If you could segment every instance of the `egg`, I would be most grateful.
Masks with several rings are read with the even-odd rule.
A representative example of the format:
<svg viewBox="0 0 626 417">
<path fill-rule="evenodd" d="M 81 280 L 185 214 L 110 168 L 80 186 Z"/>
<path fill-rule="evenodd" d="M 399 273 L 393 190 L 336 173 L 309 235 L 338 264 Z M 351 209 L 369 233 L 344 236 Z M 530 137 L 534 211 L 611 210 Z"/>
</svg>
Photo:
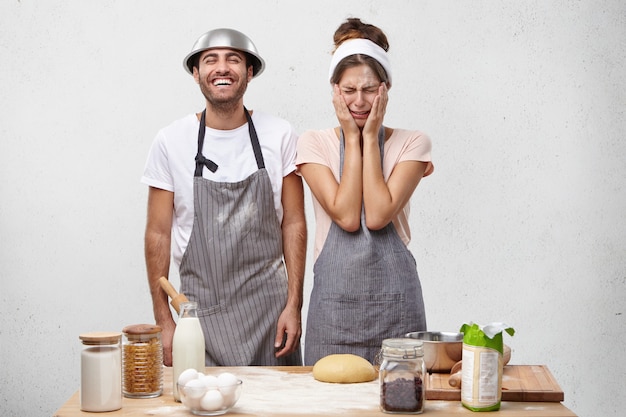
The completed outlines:
<svg viewBox="0 0 626 417">
<path fill-rule="evenodd" d="M 201 378 L 200 378 L 208 389 L 214 389 L 218 388 L 218 378 L 213 375 L 205 375 Z"/>
<path fill-rule="evenodd" d="M 225 393 L 221 391 L 223 398 L 223 405 L 226 407 L 232 407 L 236 402 L 237 398 L 237 394 L 236 387 L 233 387 L 232 391 L 231 389 L 227 390 L 230 392 Z"/>
<path fill-rule="evenodd" d="M 226 372 L 219 374 L 217 378 L 219 388 L 220 387 L 231 386 L 236 384 L 237 382 L 237 377 L 231 373 L 227 372 Z"/>
<path fill-rule="evenodd" d="M 191 399 L 203 397 L 206 387 L 203 381 L 199 379 L 192 379 L 185 384 L 185 395 Z"/>
<path fill-rule="evenodd" d="M 177 381 L 180 386 L 184 386 L 190 381 L 197 378 L 198 377 L 198 373 L 196 369 L 190 368 L 185 370 L 179 375 L 179 377 Z"/>
<path fill-rule="evenodd" d="M 218 385 L 218 389 L 229 402 L 233 402 L 234 393 L 236 392 L 238 380 L 236 376 L 230 373 L 226 372 L 221 374 L 217 376 Z"/>
<path fill-rule="evenodd" d="M 224 402 L 221 392 L 213 389 L 206 392 L 202 398 L 200 402 L 200 406 L 203 410 L 210 411 L 216 411 L 222 408 Z"/>
<path fill-rule="evenodd" d="M 189 409 L 196 410 L 200 408 L 200 406 L 201 398 L 189 398 L 191 397 L 181 395 L 181 402 L 182 402 L 184 406 L 188 407 Z"/>
</svg>

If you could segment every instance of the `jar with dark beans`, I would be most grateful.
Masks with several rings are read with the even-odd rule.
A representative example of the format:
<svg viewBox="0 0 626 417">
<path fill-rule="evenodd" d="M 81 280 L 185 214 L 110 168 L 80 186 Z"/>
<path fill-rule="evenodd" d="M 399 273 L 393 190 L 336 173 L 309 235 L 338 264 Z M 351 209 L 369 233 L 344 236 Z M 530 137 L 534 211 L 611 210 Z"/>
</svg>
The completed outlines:
<svg viewBox="0 0 626 417">
<path fill-rule="evenodd" d="M 381 404 L 383 411 L 404 413 L 409 412 L 420 412 L 423 408 L 424 394 L 422 380 L 418 376 L 413 379 L 400 378 L 390 382 L 383 382 L 381 393 Z"/>
<path fill-rule="evenodd" d="M 425 396 L 423 379 L 426 373 L 425 364 L 423 358 L 423 341 L 409 338 L 394 338 L 383 340 L 380 356 L 381 360 L 379 371 L 380 393 L 380 408 L 382 412 L 389 413 L 418 414 L 424 411 Z"/>
</svg>

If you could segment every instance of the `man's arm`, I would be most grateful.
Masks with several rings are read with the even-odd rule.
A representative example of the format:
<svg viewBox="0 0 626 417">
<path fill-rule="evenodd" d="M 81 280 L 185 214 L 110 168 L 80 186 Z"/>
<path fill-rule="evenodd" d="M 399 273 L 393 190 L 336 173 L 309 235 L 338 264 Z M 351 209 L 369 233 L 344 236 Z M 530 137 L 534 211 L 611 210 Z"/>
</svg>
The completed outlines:
<svg viewBox="0 0 626 417">
<path fill-rule="evenodd" d="M 306 221 L 304 210 L 304 195 L 302 179 L 293 172 L 283 178 L 282 200 L 283 210 L 282 232 L 284 257 L 288 276 L 288 296 L 286 306 L 279 318 L 275 343 L 276 351 L 276 357 L 286 356 L 300 347 L 301 325 L 301 311 L 303 300 L 303 287 L 306 257 L 307 235 Z"/>
<path fill-rule="evenodd" d="M 157 325 L 162 328 L 163 358 L 165 366 L 172 366 L 172 342 L 175 325 L 168 302 L 167 294 L 162 290 L 158 281 L 161 276 L 168 277 L 169 273 L 171 248 L 171 227 L 172 223 L 174 194 L 172 192 L 156 188 L 150 186 L 148 197 L 147 221 L 145 233 L 145 258 L 149 285 L 152 298 L 154 317 Z"/>
</svg>

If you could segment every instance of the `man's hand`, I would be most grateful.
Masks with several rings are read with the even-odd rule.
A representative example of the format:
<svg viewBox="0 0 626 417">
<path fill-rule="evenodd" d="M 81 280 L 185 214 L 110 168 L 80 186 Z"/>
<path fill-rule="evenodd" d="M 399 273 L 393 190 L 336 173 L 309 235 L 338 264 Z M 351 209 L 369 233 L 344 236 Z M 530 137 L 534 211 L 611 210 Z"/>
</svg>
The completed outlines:
<svg viewBox="0 0 626 417">
<path fill-rule="evenodd" d="M 302 333 L 301 324 L 301 317 L 299 309 L 287 307 L 280 315 L 277 326 L 277 333 L 275 341 L 275 355 L 277 358 L 289 355 L 300 348 L 300 338 Z"/>
<path fill-rule="evenodd" d="M 162 328 L 161 337 L 163 352 L 163 364 L 166 366 L 172 366 L 172 345 L 173 337 L 176 325 L 173 319 L 169 321 L 164 323 L 156 323 Z"/>
</svg>

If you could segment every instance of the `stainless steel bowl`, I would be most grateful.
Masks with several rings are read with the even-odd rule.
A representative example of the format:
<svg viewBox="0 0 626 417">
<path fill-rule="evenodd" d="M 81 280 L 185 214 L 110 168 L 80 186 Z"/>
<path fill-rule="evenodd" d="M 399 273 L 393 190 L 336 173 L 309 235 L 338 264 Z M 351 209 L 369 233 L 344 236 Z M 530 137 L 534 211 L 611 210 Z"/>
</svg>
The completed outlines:
<svg viewBox="0 0 626 417">
<path fill-rule="evenodd" d="M 190 53 L 184 58 L 183 62 L 185 70 L 191 74 L 193 73 L 193 62 L 195 55 L 212 48 L 228 48 L 242 51 L 248 54 L 252 58 L 253 72 L 253 77 L 256 77 L 262 73 L 265 67 L 265 63 L 263 59 L 259 54 L 255 45 L 245 34 L 236 30 L 227 28 L 219 28 L 207 32 L 200 36 L 194 44 Z"/>
<path fill-rule="evenodd" d="M 462 359 L 463 333 L 445 332 L 432 332 L 427 331 L 423 332 L 412 332 L 405 334 L 405 337 L 423 340 L 424 358 L 426 366 L 428 372 L 446 373 L 449 372 L 454 364 Z"/>
</svg>

